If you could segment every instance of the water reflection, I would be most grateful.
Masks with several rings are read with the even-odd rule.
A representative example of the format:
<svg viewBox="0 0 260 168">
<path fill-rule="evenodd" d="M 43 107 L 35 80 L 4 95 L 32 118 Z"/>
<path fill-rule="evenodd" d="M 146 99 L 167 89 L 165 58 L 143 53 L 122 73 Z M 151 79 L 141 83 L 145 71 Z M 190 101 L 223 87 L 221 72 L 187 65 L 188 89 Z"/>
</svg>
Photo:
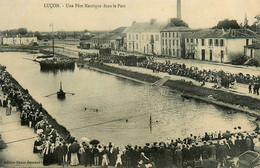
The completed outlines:
<svg viewBox="0 0 260 168">
<path fill-rule="evenodd" d="M 65 126 L 75 136 L 79 139 L 84 136 L 90 139 L 99 139 L 104 143 L 113 142 L 119 145 L 124 145 L 129 143 L 136 144 L 143 144 L 148 141 L 150 142 L 164 140 L 167 138 L 175 138 L 187 136 L 191 134 L 195 135 L 204 134 L 205 131 L 209 132 L 232 130 L 239 125 L 245 130 L 252 130 L 255 126 L 251 121 L 253 118 L 247 115 L 231 111 L 202 102 L 191 99 L 183 99 L 178 92 L 173 91 L 166 87 L 153 87 L 145 85 L 88 69 L 80 69 L 76 67 L 74 71 L 66 71 L 42 72 L 39 65 L 27 60 L 21 59 L 24 57 L 30 59 L 31 55 L 24 53 L 0 53 L 0 63 L 6 65 L 8 70 L 18 81 L 24 88 L 28 88 L 31 94 L 38 102 L 42 103 L 44 108 L 61 124 Z M 62 80 L 63 90 L 66 92 L 74 92 L 75 96 L 67 95 L 64 101 L 58 100 L 56 96 L 46 97 L 44 96 L 56 92 L 59 88 L 60 80 Z M 150 113 L 152 117 L 152 133 L 150 130 Z M 94 109 L 99 109 L 96 113 Z M 85 108 L 90 110 L 83 110 Z"/>
</svg>

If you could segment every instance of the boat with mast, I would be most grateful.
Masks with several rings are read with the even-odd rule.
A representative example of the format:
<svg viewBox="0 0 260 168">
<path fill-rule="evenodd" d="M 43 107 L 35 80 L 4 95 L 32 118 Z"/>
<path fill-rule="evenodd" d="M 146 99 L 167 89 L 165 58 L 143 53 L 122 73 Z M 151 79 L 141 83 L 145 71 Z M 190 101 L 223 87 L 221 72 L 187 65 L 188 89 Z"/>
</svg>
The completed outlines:
<svg viewBox="0 0 260 168">
<path fill-rule="evenodd" d="M 56 92 L 45 96 L 46 97 L 48 97 L 56 94 L 58 99 L 65 99 L 66 98 L 66 94 L 76 95 L 74 94 L 76 93 L 64 92 L 62 88 L 62 83 L 60 80 L 60 87 L 59 91 Z"/>
<path fill-rule="evenodd" d="M 75 67 L 75 60 L 69 58 L 59 57 L 55 56 L 54 47 L 54 37 L 53 28 L 53 24 L 51 24 L 53 36 L 52 43 L 52 55 L 53 59 L 45 59 L 40 61 L 36 61 L 39 62 L 41 69 L 42 70 L 59 69 L 74 69 Z"/>
<path fill-rule="evenodd" d="M 57 93 L 57 98 L 60 99 L 64 99 L 66 94 L 63 90 L 62 88 L 62 84 L 60 80 L 60 89 Z"/>
</svg>

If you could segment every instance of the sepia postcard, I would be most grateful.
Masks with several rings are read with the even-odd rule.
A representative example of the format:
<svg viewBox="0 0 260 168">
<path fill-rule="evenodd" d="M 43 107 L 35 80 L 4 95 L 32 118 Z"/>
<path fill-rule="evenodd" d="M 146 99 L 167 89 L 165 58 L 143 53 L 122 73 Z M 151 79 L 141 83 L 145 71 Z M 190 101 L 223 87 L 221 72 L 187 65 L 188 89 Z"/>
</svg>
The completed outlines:
<svg viewBox="0 0 260 168">
<path fill-rule="evenodd" d="M 260 77 L 260 0 L 254 0 L 10 0 L 0 0 L 0 167 L 49 167 L 148 168 L 260 168 L 260 97 L 259 93 Z"/>
</svg>

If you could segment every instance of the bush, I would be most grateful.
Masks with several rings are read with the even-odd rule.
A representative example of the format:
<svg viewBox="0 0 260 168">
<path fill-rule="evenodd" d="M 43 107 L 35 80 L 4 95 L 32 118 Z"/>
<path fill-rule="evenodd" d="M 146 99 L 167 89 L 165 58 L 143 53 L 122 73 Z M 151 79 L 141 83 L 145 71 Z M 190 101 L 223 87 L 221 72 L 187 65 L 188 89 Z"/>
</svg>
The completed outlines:
<svg viewBox="0 0 260 168">
<path fill-rule="evenodd" d="M 244 63 L 249 59 L 247 57 L 242 54 L 240 54 L 236 55 L 231 61 L 231 64 L 236 65 L 244 65 Z"/>
</svg>

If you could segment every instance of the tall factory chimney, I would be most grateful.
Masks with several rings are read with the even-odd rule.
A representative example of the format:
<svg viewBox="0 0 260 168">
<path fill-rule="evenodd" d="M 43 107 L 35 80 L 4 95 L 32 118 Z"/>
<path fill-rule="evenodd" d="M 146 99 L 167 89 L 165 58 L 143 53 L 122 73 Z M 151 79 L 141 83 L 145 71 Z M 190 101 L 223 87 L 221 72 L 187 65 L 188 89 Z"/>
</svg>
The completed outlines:
<svg viewBox="0 0 260 168">
<path fill-rule="evenodd" d="M 181 19 L 181 0 L 177 0 L 177 18 L 180 19 Z"/>
</svg>

